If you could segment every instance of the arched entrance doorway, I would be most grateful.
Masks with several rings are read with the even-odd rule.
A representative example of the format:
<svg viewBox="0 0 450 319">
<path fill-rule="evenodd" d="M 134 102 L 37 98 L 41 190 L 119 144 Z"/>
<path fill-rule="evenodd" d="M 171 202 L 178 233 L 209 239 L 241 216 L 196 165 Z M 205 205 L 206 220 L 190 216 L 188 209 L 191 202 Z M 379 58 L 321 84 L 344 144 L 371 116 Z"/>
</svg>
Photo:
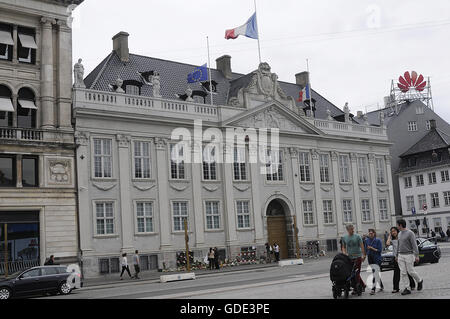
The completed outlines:
<svg viewBox="0 0 450 319">
<path fill-rule="evenodd" d="M 271 246 L 275 243 L 279 244 L 280 250 L 280 258 L 285 259 L 290 258 L 293 253 L 293 243 L 292 232 L 293 234 L 292 225 L 292 219 L 289 213 L 289 207 L 283 200 L 279 199 L 273 199 L 269 204 L 266 212 L 267 220 L 268 242 Z"/>
</svg>

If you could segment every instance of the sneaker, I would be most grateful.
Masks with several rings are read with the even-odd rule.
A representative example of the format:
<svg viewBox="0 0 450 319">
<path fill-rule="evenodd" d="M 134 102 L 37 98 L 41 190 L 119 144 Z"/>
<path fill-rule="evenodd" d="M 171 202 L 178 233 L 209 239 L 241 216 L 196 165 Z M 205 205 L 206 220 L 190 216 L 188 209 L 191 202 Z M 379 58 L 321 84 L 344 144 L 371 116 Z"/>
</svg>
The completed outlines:
<svg viewBox="0 0 450 319">
<path fill-rule="evenodd" d="M 372 289 L 370 293 L 370 295 L 375 295 L 376 292 L 375 289 Z"/>
<path fill-rule="evenodd" d="M 417 290 L 420 291 L 422 290 L 423 286 L 423 280 L 421 280 L 418 284 Z"/>
<path fill-rule="evenodd" d="M 406 289 L 400 294 L 403 295 L 407 295 L 411 294 L 411 291 L 407 289 Z"/>
<path fill-rule="evenodd" d="M 122 276 L 120 279 L 121 280 L 123 280 Z"/>
<path fill-rule="evenodd" d="M 395 289 L 391 291 L 393 292 L 391 293 L 397 293 L 401 290 L 397 289 Z"/>
</svg>

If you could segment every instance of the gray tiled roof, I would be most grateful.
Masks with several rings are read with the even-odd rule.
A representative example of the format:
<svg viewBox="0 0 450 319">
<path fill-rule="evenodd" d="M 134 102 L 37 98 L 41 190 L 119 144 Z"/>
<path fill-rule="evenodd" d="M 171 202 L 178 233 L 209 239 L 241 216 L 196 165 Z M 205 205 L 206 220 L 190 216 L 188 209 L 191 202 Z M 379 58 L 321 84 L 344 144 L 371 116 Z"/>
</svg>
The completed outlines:
<svg viewBox="0 0 450 319">
<path fill-rule="evenodd" d="M 450 146 L 450 137 L 446 134 L 438 129 L 432 129 L 431 131 L 415 144 L 408 150 L 399 157 L 404 157 L 425 152 L 439 149 L 446 148 Z"/>
<path fill-rule="evenodd" d="M 161 94 L 163 98 L 172 99 L 177 99 L 176 94 L 183 94 L 188 86 L 194 90 L 200 90 L 200 84 L 196 83 L 190 84 L 187 83 L 187 75 L 193 71 L 197 66 L 193 65 L 133 54 L 130 53 L 129 62 L 125 63 L 121 61 L 117 54 L 113 50 L 85 79 L 86 88 L 103 91 L 111 91 L 109 85 L 114 84 L 118 76 L 123 80 L 131 80 L 142 81 L 138 72 L 156 71 L 160 74 L 161 88 Z M 236 96 L 239 89 L 246 86 L 250 80 L 250 74 L 246 75 L 233 72 L 231 80 L 226 79 L 220 70 L 215 69 L 211 69 L 211 76 L 213 80 L 217 82 L 217 95 L 214 95 L 214 104 L 219 105 L 227 105 L 230 97 Z M 316 118 L 326 119 L 327 115 L 327 108 L 331 111 L 332 116 L 342 115 L 344 113 L 340 109 L 312 89 L 312 94 L 316 101 Z M 300 91 L 300 87 L 293 83 L 284 82 L 280 81 L 279 84 L 288 96 L 292 96 L 296 101 Z M 152 88 L 145 84 L 142 88 L 141 95 L 146 96 L 152 96 Z M 209 95 L 206 99 L 206 103 L 210 103 Z M 298 106 L 302 106 L 300 102 L 296 102 Z"/>
</svg>

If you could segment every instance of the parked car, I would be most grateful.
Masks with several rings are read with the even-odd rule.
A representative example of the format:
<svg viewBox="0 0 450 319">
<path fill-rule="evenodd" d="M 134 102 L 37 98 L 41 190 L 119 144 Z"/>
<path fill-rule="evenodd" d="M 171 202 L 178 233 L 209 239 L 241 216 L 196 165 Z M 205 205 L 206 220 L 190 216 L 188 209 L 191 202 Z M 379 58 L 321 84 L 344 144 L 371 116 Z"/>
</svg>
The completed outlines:
<svg viewBox="0 0 450 319">
<path fill-rule="evenodd" d="M 425 238 L 417 238 L 417 243 L 419 250 L 419 262 L 415 265 L 426 263 L 438 263 L 441 256 L 441 251 L 437 244 L 430 240 Z M 382 271 L 386 270 L 390 270 L 394 269 L 394 264 L 395 258 L 393 252 L 393 248 L 394 247 L 390 246 L 385 248 L 384 252 L 382 254 L 382 262 L 380 267 Z"/>
<path fill-rule="evenodd" d="M 75 277 L 70 284 L 67 280 L 72 273 L 68 272 L 67 266 L 40 266 L 28 269 L 24 271 L 18 272 L 11 275 L 5 279 L 0 279 L 0 299 L 9 299 L 13 297 L 27 296 L 43 294 L 45 295 L 49 293 L 55 295 L 59 293 L 65 295 L 70 294 L 73 289 L 75 289 Z M 80 280 L 81 285 L 82 287 L 81 277 L 79 273 L 74 273 Z"/>
</svg>

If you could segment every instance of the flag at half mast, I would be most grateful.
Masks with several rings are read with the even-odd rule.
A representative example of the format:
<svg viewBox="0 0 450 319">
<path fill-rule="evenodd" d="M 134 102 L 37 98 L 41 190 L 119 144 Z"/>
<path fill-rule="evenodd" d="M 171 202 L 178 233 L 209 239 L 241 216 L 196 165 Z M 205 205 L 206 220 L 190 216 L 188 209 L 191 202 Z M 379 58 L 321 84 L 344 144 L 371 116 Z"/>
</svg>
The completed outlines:
<svg viewBox="0 0 450 319">
<path fill-rule="evenodd" d="M 248 19 L 248 20 L 245 24 L 239 27 L 232 29 L 226 30 L 225 35 L 225 39 L 235 39 L 240 35 L 241 35 L 254 39 L 258 39 L 258 30 L 256 12 Z"/>
</svg>

